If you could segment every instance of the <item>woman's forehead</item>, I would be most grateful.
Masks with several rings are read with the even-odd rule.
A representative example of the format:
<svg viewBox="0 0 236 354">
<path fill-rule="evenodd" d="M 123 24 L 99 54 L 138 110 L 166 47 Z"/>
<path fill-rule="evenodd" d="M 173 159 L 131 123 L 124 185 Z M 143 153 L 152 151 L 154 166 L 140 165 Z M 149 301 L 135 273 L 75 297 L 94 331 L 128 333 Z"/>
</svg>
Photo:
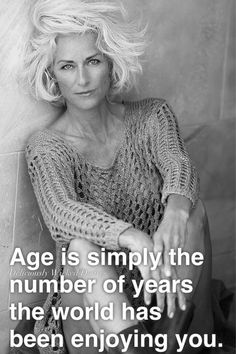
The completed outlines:
<svg viewBox="0 0 236 354">
<path fill-rule="evenodd" d="M 76 34 L 74 33 L 66 35 L 59 35 L 56 42 L 57 42 L 55 54 L 55 59 L 57 59 L 62 56 L 74 56 L 72 57 L 92 55 L 98 52 L 100 52 L 99 51 L 96 44 L 96 37 L 95 33 L 87 32 L 83 34 Z"/>
</svg>

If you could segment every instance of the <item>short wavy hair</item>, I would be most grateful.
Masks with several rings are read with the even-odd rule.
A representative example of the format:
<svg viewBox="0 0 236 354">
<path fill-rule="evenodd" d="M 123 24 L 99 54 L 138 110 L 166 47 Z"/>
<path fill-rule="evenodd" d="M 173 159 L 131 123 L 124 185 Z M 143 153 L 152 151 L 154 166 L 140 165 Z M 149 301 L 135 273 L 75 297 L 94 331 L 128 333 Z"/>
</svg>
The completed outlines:
<svg viewBox="0 0 236 354">
<path fill-rule="evenodd" d="M 57 43 L 57 38 L 59 35 L 78 34 L 83 34 L 89 31 L 96 34 L 96 44 L 99 51 L 105 55 L 111 64 L 111 85 L 109 94 L 112 96 L 131 89 L 135 85 L 137 74 L 142 73 L 142 68 L 140 60 L 145 48 L 145 38 L 146 26 L 140 26 L 140 22 L 136 21 L 130 21 L 122 4 L 109 0 L 37 0 L 32 7 L 30 12 L 30 16 L 33 26 L 32 34 L 26 50 L 24 66 L 23 76 L 29 87 L 31 92 L 36 99 L 42 99 L 52 103 L 65 104 L 64 100 L 60 93 L 58 86 L 53 78 L 52 67 L 54 55 Z"/>
</svg>

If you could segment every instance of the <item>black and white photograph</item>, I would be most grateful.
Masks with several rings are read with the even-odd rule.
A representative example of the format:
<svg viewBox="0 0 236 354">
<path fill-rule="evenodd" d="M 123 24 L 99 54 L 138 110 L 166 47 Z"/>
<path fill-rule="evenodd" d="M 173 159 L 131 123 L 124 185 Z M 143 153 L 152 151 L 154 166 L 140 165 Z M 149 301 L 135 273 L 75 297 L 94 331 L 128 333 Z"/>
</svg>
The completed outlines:
<svg viewBox="0 0 236 354">
<path fill-rule="evenodd" d="M 1 256 L 0 285 L 0 332 L 1 354 L 156 354 L 215 354 L 235 353 L 235 242 L 236 236 L 235 171 L 236 67 L 235 44 L 236 1 L 230 0 L 0 0 L 0 96 L 0 161 L 1 171 L 0 252 Z"/>
</svg>

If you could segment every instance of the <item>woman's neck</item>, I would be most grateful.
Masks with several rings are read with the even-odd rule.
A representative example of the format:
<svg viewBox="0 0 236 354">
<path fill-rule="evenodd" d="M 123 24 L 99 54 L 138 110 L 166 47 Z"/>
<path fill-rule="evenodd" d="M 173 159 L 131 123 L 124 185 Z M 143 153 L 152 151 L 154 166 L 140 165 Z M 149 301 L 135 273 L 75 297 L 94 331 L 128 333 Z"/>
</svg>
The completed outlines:
<svg viewBox="0 0 236 354">
<path fill-rule="evenodd" d="M 65 124 L 64 133 L 71 136 L 80 136 L 78 137 L 104 142 L 108 139 L 110 134 L 114 129 L 117 125 L 117 120 L 119 121 L 123 120 L 124 110 L 123 105 L 115 103 L 109 103 L 105 100 L 102 104 L 90 110 L 79 110 L 76 108 L 69 106 L 65 112 L 63 116 L 63 120 Z"/>
</svg>

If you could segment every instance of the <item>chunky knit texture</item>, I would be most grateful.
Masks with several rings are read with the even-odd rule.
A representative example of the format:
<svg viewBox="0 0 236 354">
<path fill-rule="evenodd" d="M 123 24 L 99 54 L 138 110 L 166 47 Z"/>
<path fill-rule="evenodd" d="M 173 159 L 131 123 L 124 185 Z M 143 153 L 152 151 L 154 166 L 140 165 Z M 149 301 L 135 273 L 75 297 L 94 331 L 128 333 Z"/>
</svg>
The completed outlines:
<svg viewBox="0 0 236 354">
<path fill-rule="evenodd" d="M 111 250 L 120 250 L 118 239 L 123 231 L 132 226 L 151 235 L 156 231 L 161 221 L 168 196 L 173 193 L 185 196 L 195 205 L 198 195 L 198 177 L 187 153 L 179 133 L 178 125 L 174 114 L 168 104 L 163 99 L 147 99 L 142 101 L 125 103 L 125 130 L 111 166 L 103 167 L 86 160 L 74 145 L 65 140 L 58 134 L 49 130 L 40 131 L 31 138 L 26 149 L 26 157 L 31 181 L 45 222 L 53 238 L 57 243 L 57 259 L 55 277 L 58 281 L 62 268 L 60 261 L 61 247 L 75 238 L 84 238 L 98 245 Z M 57 333 L 61 331 L 61 325 L 52 318 L 50 309 L 52 305 L 60 306 L 60 294 L 49 294 L 44 307 L 46 315 L 42 321 L 37 321 L 35 328 L 36 333 Z M 117 269 L 118 274 L 126 274 L 125 290 L 130 300 L 135 307 L 143 303 L 143 299 L 133 300 L 130 278 L 141 278 L 138 269 L 130 272 L 121 264 Z M 64 353 L 63 348 L 56 350 L 49 347 L 41 350 L 41 353 Z"/>
</svg>

